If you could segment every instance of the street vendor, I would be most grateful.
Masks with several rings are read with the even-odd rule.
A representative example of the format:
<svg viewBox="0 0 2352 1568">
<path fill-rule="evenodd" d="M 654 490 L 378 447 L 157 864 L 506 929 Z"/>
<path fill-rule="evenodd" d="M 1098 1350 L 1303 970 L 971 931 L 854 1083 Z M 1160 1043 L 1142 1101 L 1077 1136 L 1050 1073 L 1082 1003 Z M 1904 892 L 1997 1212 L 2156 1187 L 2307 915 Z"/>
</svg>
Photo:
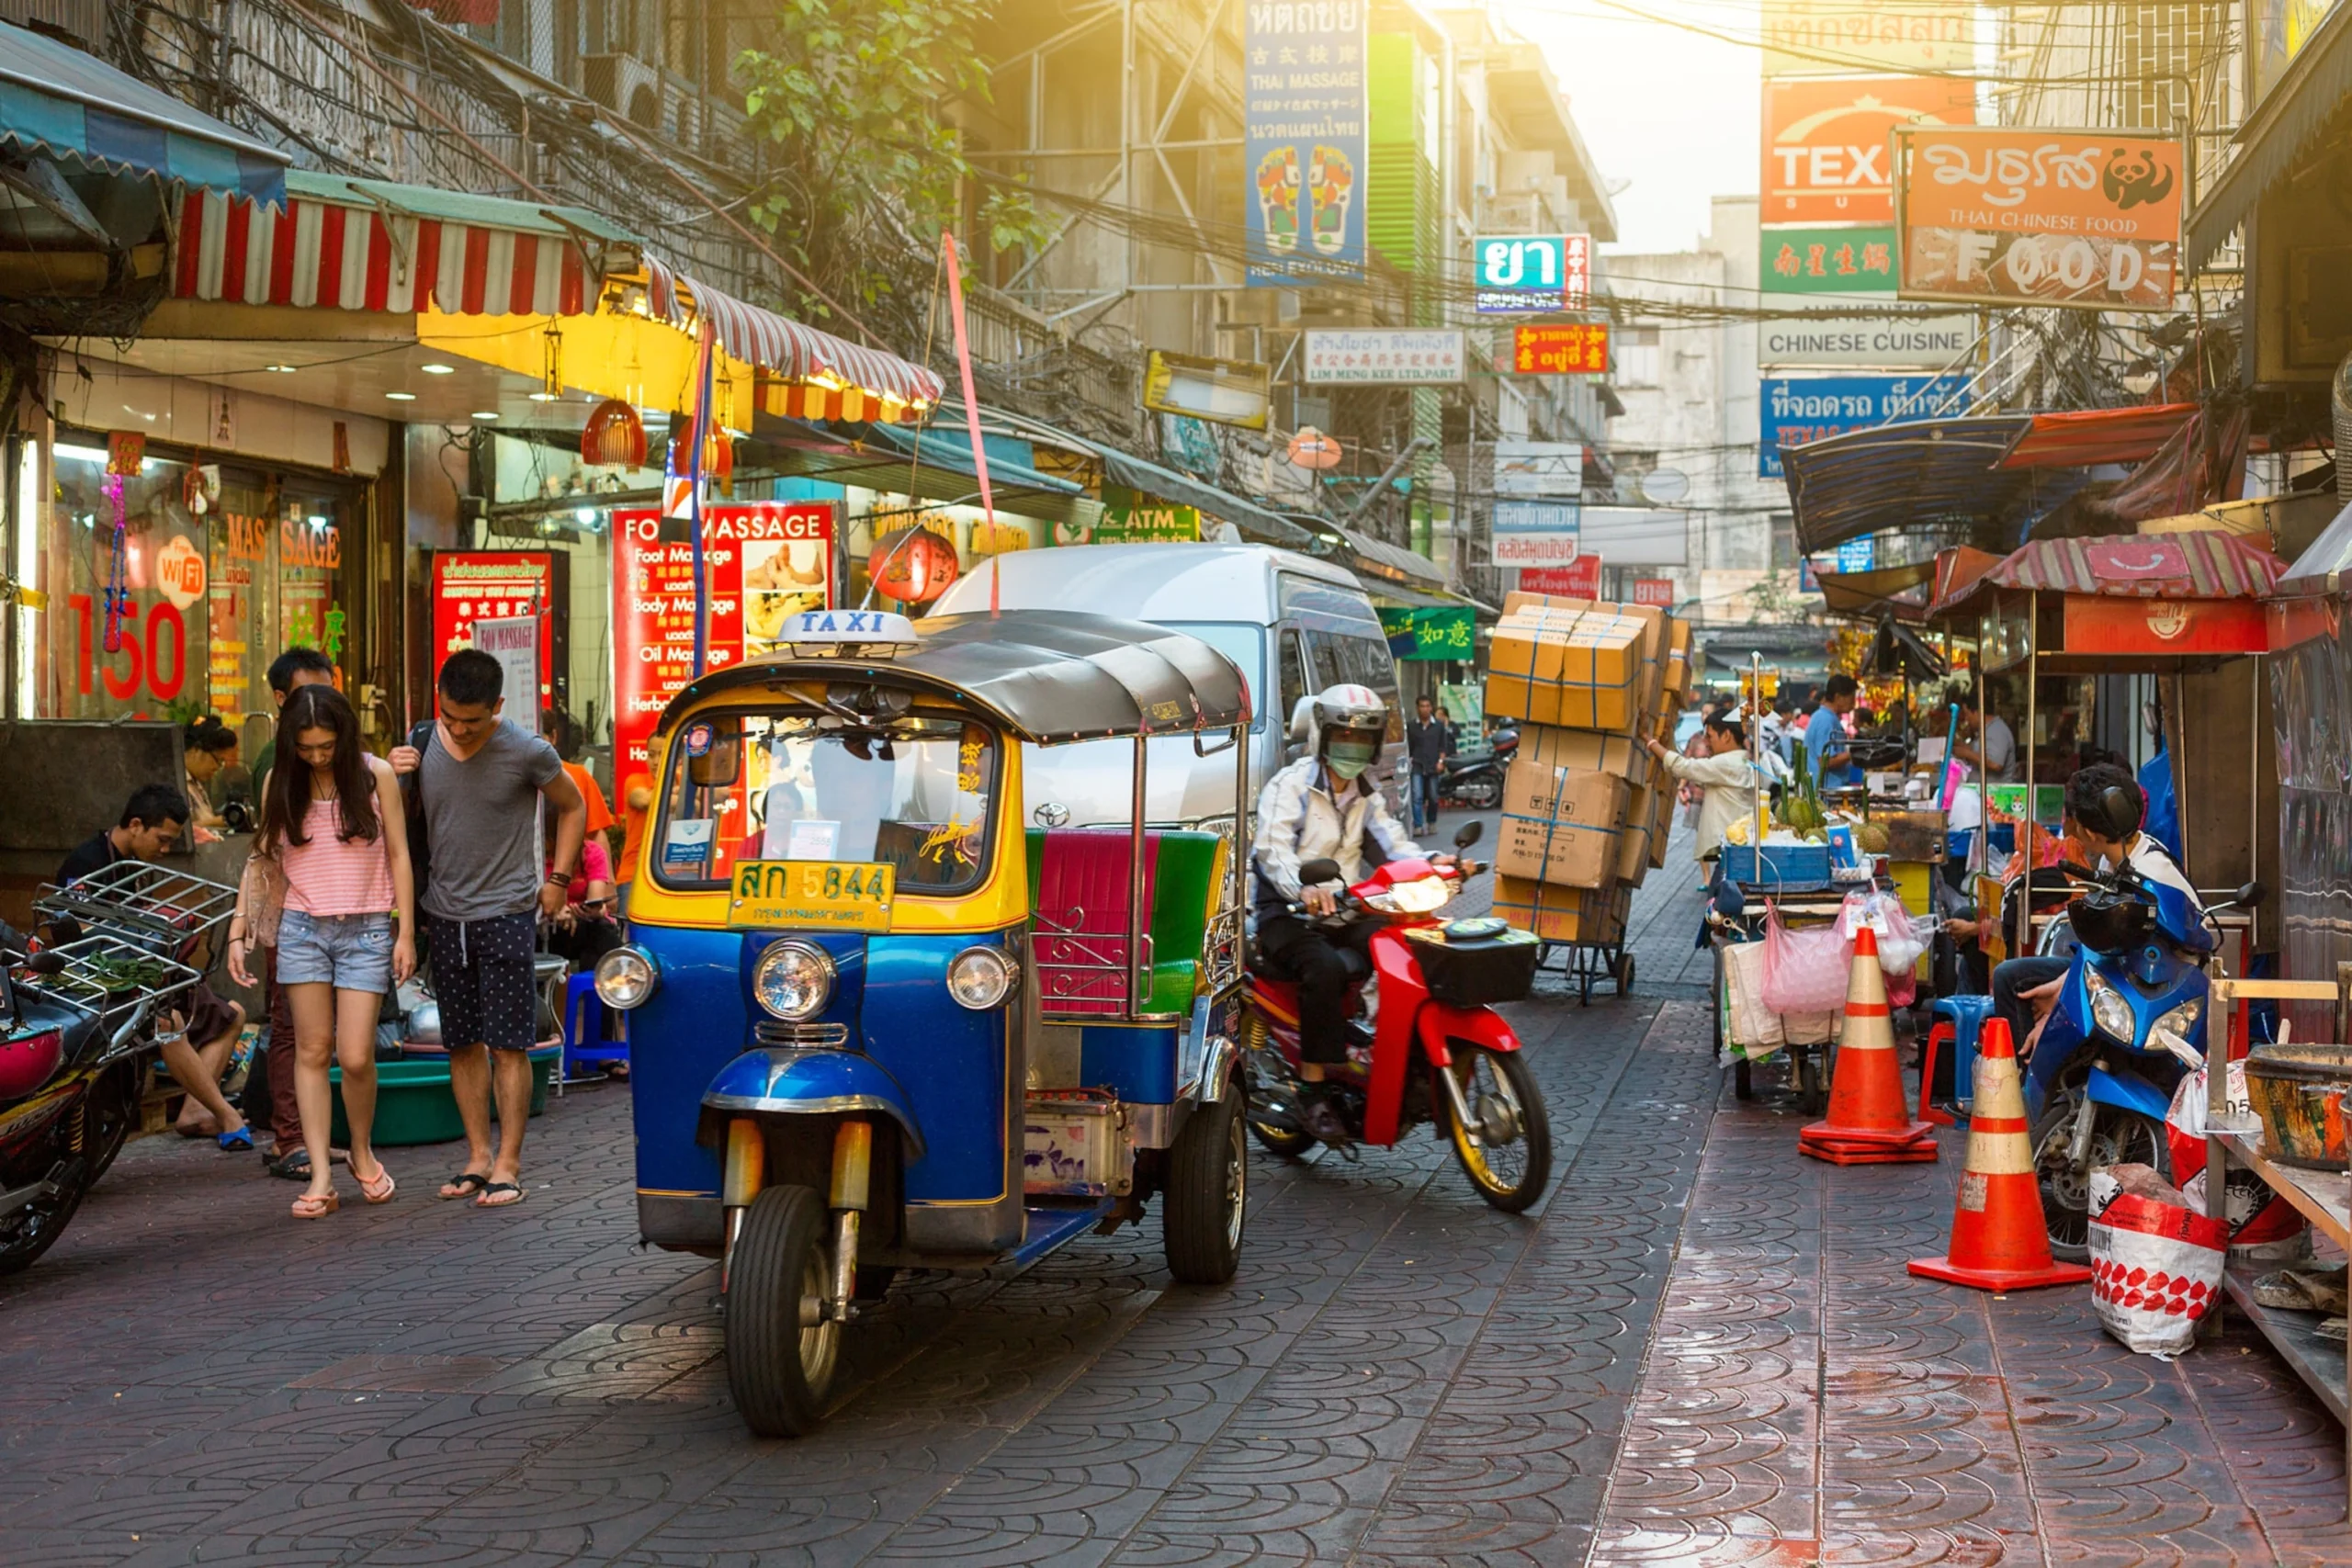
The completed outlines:
<svg viewBox="0 0 2352 1568">
<path fill-rule="evenodd" d="M 1665 770 L 1679 782 L 1696 786 L 1702 791 L 1695 828 L 1694 858 L 1704 860 L 1721 847 L 1729 825 L 1745 818 L 1752 820 L 1758 809 L 1758 771 L 1748 755 L 1737 710 L 1726 707 L 1707 714 L 1699 736 L 1700 756 L 1679 754 L 1654 737 L 1645 737 L 1644 744 Z"/>
<path fill-rule="evenodd" d="M 1952 753 L 1977 770 L 1980 776 L 1989 783 L 2014 782 L 2016 775 L 2016 743 L 2013 729 L 1996 714 L 1984 713 L 1974 692 L 1964 688 L 1956 696 L 1961 720 L 1960 733 L 1952 739 Z"/>
<path fill-rule="evenodd" d="M 1842 673 L 1830 676 L 1821 703 L 1808 720 L 1804 736 L 1809 766 L 1822 789 L 1830 790 L 1862 783 L 1862 773 L 1852 763 L 1849 740 L 1845 726 L 1846 717 L 1856 707 L 1860 687 L 1854 677 Z"/>
</svg>

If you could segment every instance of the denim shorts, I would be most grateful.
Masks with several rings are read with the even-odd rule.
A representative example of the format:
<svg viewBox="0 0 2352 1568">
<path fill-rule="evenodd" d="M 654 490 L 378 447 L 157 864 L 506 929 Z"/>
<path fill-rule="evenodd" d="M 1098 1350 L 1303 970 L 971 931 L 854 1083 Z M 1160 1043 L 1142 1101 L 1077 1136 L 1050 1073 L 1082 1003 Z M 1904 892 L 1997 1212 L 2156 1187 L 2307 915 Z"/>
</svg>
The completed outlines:
<svg viewBox="0 0 2352 1568">
<path fill-rule="evenodd" d="M 328 984 L 345 991 L 382 993 L 390 990 L 393 945 L 392 917 L 384 913 L 341 916 L 314 916 L 288 908 L 282 912 L 277 957 L 277 981 L 279 985 Z"/>
</svg>

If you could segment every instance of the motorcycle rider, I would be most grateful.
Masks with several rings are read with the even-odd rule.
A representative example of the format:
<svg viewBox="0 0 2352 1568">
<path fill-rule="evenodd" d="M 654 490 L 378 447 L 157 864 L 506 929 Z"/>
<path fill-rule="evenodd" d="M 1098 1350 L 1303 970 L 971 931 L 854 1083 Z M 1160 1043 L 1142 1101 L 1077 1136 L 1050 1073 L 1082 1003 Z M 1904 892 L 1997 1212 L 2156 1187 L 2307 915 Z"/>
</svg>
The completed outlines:
<svg viewBox="0 0 2352 1568">
<path fill-rule="evenodd" d="M 2075 837 L 2101 873 L 2127 865 L 2145 882 L 2168 886 L 2180 891 L 2201 919 L 2205 909 L 2191 882 L 2156 839 L 2140 829 L 2143 811 L 2139 784 L 2128 770 L 2109 762 L 2078 769 L 2066 784 L 2065 812 Z M 2056 1003 L 2072 960 L 2031 955 L 2006 960 L 1994 972 L 1991 988 L 1996 1014 L 2008 1021 L 2020 1058 L 2030 1056 L 2037 1025 Z M 2116 789 L 2130 800 L 2129 807 L 2112 814 L 2107 793 Z"/>
<path fill-rule="evenodd" d="M 1419 856 L 1423 852 L 1400 829 L 1367 773 L 1380 758 L 1388 720 L 1384 700 L 1366 686 L 1341 682 L 1300 702 L 1292 728 L 1306 726 L 1307 754 L 1272 775 L 1261 793 L 1252 857 L 1257 946 L 1270 971 L 1297 981 L 1302 1081 L 1310 1086 L 1324 1082 L 1327 1069 L 1347 1061 L 1346 991 L 1351 974 L 1369 974 L 1370 921 L 1322 924 L 1338 911 L 1337 892 L 1389 861 Z M 1346 1130 L 1323 1092 L 1309 1087 L 1301 1109 L 1306 1130 L 1328 1141 L 1344 1141 Z M 1321 857 L 1337 862 L 1343 874 L 1339 884 L 1301 885 L 1300 865 Z M 1429 856 L 1433 864 L 1451 864 L 1453 855 Z M 1303 915 L 1289 912 L 1293 902 L 1303 906 Z"/>
</svg>

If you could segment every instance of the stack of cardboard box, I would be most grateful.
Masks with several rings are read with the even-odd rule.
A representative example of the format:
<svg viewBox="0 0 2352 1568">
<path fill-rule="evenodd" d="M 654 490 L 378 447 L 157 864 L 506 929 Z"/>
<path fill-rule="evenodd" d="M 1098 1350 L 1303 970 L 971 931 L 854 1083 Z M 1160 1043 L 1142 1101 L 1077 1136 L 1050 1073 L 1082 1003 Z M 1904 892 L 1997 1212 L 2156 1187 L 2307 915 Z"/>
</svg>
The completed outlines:
<svg viewBox="0 0 2352 1568">
<path fill-rule="evenodd" d="M 1547 940 L 1595 943 L 1621 942 L 1632 891 L 1652 868 L 1663 866 L 1675 789 L 1642 745 L 1649 734 L 1668 739 L 1691 684 L 1690 626 L 1657 608 L 1513 592 L 1494 635 L 1485 693 L 1488 716 L 1519 722 L 1521 747 L 1506 773 L 1502 823 L 1498 845 L 1496 913 Z"/>
</svg>

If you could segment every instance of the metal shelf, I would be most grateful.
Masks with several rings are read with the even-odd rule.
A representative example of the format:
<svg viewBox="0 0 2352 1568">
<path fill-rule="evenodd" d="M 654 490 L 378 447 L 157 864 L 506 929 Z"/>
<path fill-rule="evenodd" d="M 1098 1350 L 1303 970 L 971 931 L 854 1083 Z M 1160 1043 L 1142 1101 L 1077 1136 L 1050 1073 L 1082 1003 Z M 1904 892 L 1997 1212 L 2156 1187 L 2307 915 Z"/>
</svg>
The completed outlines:
<svg viewBox="0 0 2352 1568">
<path fill-rule="evenodd" d="M 2253 1283 L 2257 1275 L 2268 1269 L 2233 1264 L 2225 1269 L 2224 1285 L 2230 1299 L 2342 1424 L 2347 1420 L 2347 1355 L 2345 1341 L 2324 1338 L 2316 1331 L 2322 1314 L 2266 1307 L 2255 1300 Z"/>
<path fill-rule="evenodd" d="M 2306 1170 L 2278 1165 L 2263 1155 L 2258 1134 L 2222 1133 L 2220 1140 L 2234 1159 L 2255 1172 L 2308 1218 L 2313 1225 L 2341 1247 L 2352 1253 L 2352 1175 Z"/>
</svg>

